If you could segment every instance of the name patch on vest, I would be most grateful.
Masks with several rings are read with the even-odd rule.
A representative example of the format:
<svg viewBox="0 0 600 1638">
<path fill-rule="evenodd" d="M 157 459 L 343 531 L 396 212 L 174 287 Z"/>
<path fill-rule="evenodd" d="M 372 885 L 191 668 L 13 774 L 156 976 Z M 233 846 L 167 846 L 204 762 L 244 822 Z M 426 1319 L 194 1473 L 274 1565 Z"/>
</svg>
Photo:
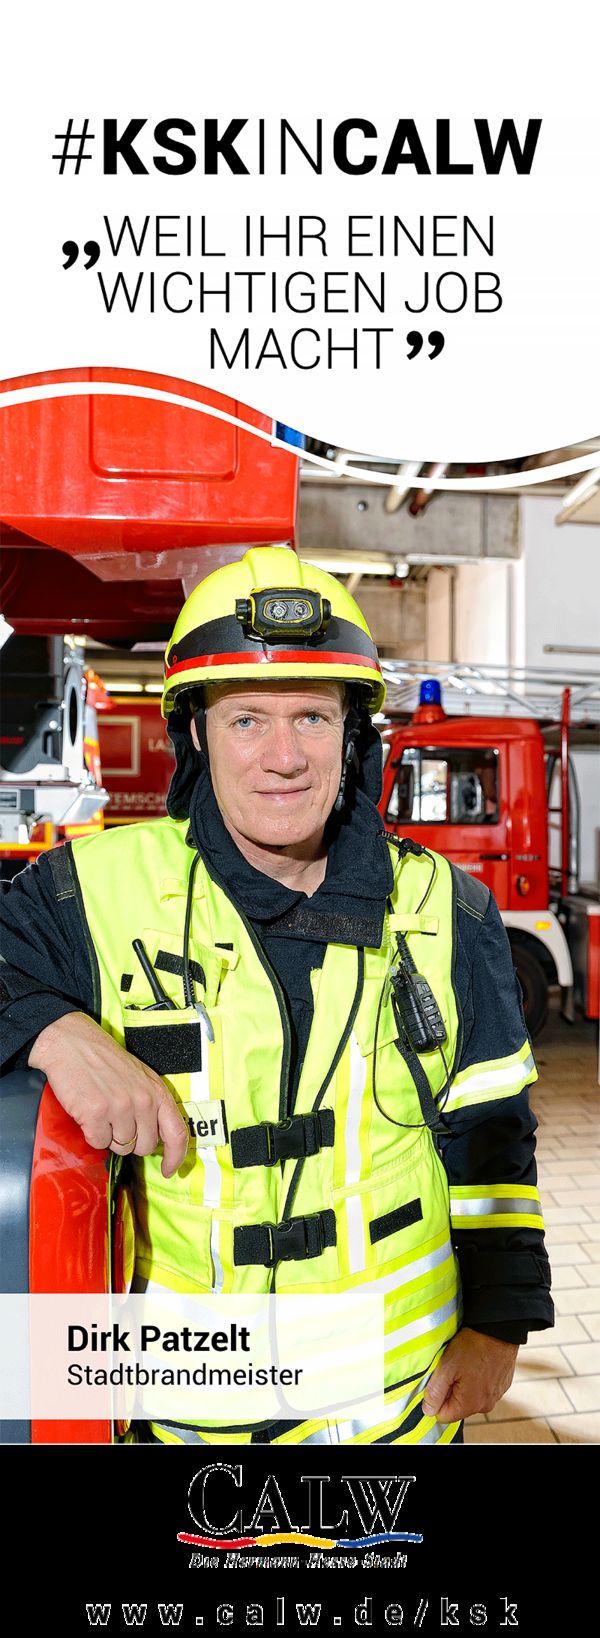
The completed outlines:
<svg viewBox="0 0 600 1638">
<path fill-rule="evenodd" d="M 197 1100 L 182 1102 L 181 1107 L 189 1126 L 190 1135 L 200 1147 L 224 1145 L 227 1141 L 227 1133 L 224 1101 L 215 1099 L 201 1102 Z"/>
</svg>

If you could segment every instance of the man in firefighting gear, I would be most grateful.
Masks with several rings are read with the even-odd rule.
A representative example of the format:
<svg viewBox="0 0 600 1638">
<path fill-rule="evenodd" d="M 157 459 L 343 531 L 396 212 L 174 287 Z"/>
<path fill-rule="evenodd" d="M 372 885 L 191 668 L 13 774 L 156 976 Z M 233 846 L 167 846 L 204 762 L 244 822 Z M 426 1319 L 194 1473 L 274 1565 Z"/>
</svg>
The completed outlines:
<svg viewBox="0 0 600 1638">
<path fill-rule="evenodd" d="M 166 652 L 163 709 L 177 756 L 165 818 L 82 839 L 42 856 L 16 878 L 4 902 L 4 1052 L 7 1062 L 40 1068 L 91 1144 L 131 1156 L 136 1213 L 136 1283 L 190 1293 L 379 1292 L 385 1303 L 385 1416 L 284 1421 L 219 1429 L 153 1422 L 148 1436 L 166 1442 L 451 1442 L 461 1439 L 463 1417 L 491 1410 L 511 1382 L 519 1342 L 553 1322 L 527 1087 L 537 1076 L 503 923 L 488 889 L 437 854 L 386 836 L 376 805 L 381 789 L 381 740 L 371 721 L 385 695 L 376 648 L 360 610 L 343 586 L 283 548 L 258 548 L 202 581 L 186 602 Z"/>
</svg>

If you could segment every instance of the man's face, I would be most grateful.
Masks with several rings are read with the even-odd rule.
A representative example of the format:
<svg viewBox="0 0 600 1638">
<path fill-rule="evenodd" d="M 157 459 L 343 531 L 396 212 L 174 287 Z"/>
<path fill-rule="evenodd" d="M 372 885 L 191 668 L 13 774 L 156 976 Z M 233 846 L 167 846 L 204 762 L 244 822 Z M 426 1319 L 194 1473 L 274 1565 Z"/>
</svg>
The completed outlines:
<svg viewBox="0 0 600 1638">
<path fill-rule="evenodd" d="M 217 801 L 229 829 L 248 840 L 269 847 L 291 846 L 319 839 L 334 804 L 340 782 L 345 710 L 343 684 L 317 681 L 303 684 L 290 680 L 267 686 L 261 683 L 234 683 L 209 687 L 206 719 L 211 778 Z"/>
</svg>

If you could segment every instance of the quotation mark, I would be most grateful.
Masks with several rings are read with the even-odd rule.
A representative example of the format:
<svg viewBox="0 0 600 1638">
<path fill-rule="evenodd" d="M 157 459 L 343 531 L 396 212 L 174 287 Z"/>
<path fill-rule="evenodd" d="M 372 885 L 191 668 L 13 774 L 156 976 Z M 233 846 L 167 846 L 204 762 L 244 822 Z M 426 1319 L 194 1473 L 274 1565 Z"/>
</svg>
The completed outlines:
<svg viewBox="0 0 600 1638">
<path fill-rule="evenodd" d="M 79 255 L 79 245 L 74 241 L 64 241 L 62 251 L 66 259 L 63 264 L 63 269 L 68 269 L 74 265 Z M 85 242 L 83 249 L 84 255 L 88 258 L 85 263 L 86 270 L 94 266 L 98 261 L 100 254 L 100 247 L 97 241 L 90 240 Z"/>
<path fill-rule="evenodd" d="M 424 337 L 420 332 L 413 330 L 406 335 L 406 340 L 409 345 L 408 359 L 411 360 L 416 357 L 423 347 Z M 438 357 L 445 345 L 445 339 L 444 334 L 436 330 L 429 333 L 427 340 L 432 349 L 428 356 L 432 359 Z"/>
</svg>

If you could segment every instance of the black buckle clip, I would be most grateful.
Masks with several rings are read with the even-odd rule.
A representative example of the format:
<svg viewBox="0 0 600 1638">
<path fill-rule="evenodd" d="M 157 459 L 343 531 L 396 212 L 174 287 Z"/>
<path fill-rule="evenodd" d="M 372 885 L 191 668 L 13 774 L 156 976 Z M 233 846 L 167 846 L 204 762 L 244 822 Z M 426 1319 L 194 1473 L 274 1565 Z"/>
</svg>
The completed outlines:
<svg viewBox="0 0 600 1638">
<path fill-rule="evenodd" d="M 272 1268 L 280 1261 L 307 1259 L 321 1254 L 325 1247 L 325 1238 L 324 1227 L 321 1212 L 309 1217 L 298 1217 L 276 1224 L 264 1222 L 261 1226 L 267 1231 L 269 1243 L 269 1262 L 265 1265 Z M 309 1224 L 314 1224 L 317 1245 L 312 1247 L 309 1240 Z"/>
<path fill-rule="evenodd" d="M 264 1127 L 267 1144 L 267 1158 L 265 1164 L 271 1166 L 276 1165 L 280 1157 L 277 1151 L 277 1146 L 276 1133 L 282 1130 L 290 1129 L 291 1123 L 291 1118 L 279 1123 L 266 1122 Z"/>
<path fill-rule="evenodd" d="M 281 1159 L 302 1158 L 310 1154 L 318 1152 L 322 1145 L 321 1127 L 318 1112 L 300 1116 L 289 1117 L 278 1123 L 264 1123 L 267 1143 L 267 1166 L 272 1166 L 278 1163 Z M 287 1141 L 280 1146 L 278 1142 L 278 1134 L 285 1135 Z"/>
<path fill-rule="evenodd" d="M 324 1109 L 290 1116 L 279 1122 L 261 1122 L 254 1126 L 235 1128 L 230 1135 L 233 1167 L 262 1166 L 272 1167 L 289 1159 L 301 1160 L 318 1153 L 324 1148 L 333 1146 L 335 1125 L 333 1109 Z"/>
</svg>

